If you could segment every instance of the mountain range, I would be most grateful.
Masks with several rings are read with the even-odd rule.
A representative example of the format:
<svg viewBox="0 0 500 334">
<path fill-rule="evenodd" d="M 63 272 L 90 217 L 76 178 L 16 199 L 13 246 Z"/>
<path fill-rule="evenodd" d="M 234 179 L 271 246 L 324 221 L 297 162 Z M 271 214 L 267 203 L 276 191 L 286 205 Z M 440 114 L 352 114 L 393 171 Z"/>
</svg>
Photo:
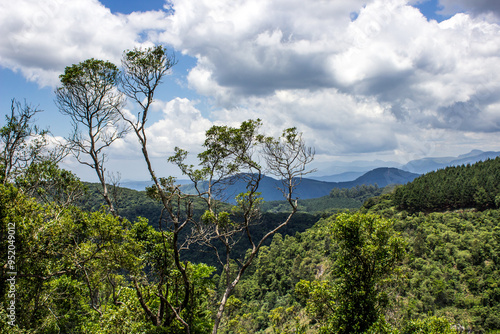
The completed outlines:
<svg viewBox="0 0 500 334">
<path fill-rule="evenodd" d="M 479 161 L 484 161 L 488 159 L 493 159 L 500 155 L 500 152 L 489 151 L 485 152 L 480 150 L 473 150 L 466 154 L 460 155 L 457 157 L 445 157 L 425 158 L 411 161 L 401 167 L 401 169 L 412 172 L 422 174 L 432 171 L 445 168 L 445 167 L 456 166 L 471 164 L 475 163 Z"/>
<path fill-rule="evenodd" d="M 322 181 L 306 178 L 301 179 L 294 192 L 295 197 L 302 199 L 308 199 L 321 197 L 329 195 L 333 188 L 352 188 L 358 185 L 373 185 L 377 184 L 380 187 L 384 187 L 390 184 L 406 184 L 420 175 L 395 168 L 386 168 L 384 167 L 375 169 L 366 173 L 352 181 L 336 182 L 330 182 Z M 284 198 L 280 189 L 280 181 L 270 177 L 264 176 L 260 183 L 258 190 L 263 198 L 267 201 L 283 200 Z M 246 192 L 246 181 L 237 178 L 223 189 L 221 200 L 234 204 L 234 197 L 240 193 Z M 192 185 L 184 185 L 180 188 L 187 193 L 195 193 L 194 189 Z"/>
<path fill-rule="evenodd" d="M 454 157 L 450 156 L 446 157 L 429 157 L 413 160 L 405 164 L 401 164 L 393 161 L 385 161 L 379 160 L 371 161 L 355 161 L 350 164 L 344 162 L 340 162 L 336 164 L 324 165 L 318 166 L 319 173 L 324 174 L 320 176 L 311 176 L 310 178 L 321 181 L 336 182 L 349 181 L 353 180 L 367 172 L 376 168 L 383 167 L 392 167 L 419 174 L 423 174 L 450 166 L 458 166 L 464 164 L 471 164 L 500 156 L 500 152 L 490 151 L 472 150 L 471 152 Z"/>
<path fill-rule="evenodd" d="M 384 187 L 390 184 L 405 184 L 412 181 L 421 174 L 450 166 L 455 166 L 465 164 L 472 164 L 478 161 L 481 161 L 500 156 L 500 152 L 473 150 L 466 154 L 460 155 L 457 157 L 443 157 L 425 158 L 411 161 L 399 168 L 391 167 L 379 167 L 363 172 L 359 166 L 353 166 L 353 171 L 332 175 L 303 178 L 295 191 L 295 196 L 301 199 L 307 199 L 316 198 L 328 195 L 333 188 L 351 188 L 362 184 L 371 185 L 377 184 L 380 187 Z M 267 176 L 264 176 L 260 183 L 259 190 L 266 201 L 283 200 L 283 195 L 279 189 L 280 181 Z M 245 184 L 243 181 L 235 181 L 224 190 L 222 201 L 223 200 L 234 203 L 234 197 L 238 194 L 246 191 Z M 153 182 L 149 181 L 122 181 L 121 186 L 137 190 L 143 190 Z M 193 186 L 186 180 L 177 180 L 182 186 L 183 190 L 188 193 L 194 193 Z M 392 165 L 395 163 L 391 162 L 387 165 Z M 377 161 L 378 165 L 383 161 Z"/>
</svg>

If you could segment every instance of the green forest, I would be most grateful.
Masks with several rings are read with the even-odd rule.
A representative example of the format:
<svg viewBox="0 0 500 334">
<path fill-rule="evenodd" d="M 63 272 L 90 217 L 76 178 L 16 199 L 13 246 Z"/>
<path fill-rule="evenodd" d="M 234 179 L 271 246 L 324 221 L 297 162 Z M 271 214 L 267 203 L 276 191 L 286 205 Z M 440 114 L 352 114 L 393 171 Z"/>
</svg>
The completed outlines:
<svg viewBox="0 0 500 334">
<path fill-rule="evenodd" d="M 188 164 L 188 152 L 179 147 L 168 160 L 193 183 L 189 195 L 172 177 L 158 177 L 149 157 L 146 124 L 155 89 L 176 61 L 160 47 L 124 51 L 121 70 L 111 63 L 93 59 L 67 67 L 56 93 L 56 103 L 62 114 L 68 116 L 75 129 L 64 145 L 49 145 L 48 131 L 35 127 L 34 116 L 40 111 L 12 100 L 11 111 L 1 128 L 0 185 L 0 333 L 396 333 L 500 333 L 500 158 L 463 166 L 451 167 L 423 175 L 405 185 L 383 187 L 362 185 L 349 189 L 333 189 L 328 196 L 301 201 L 294 192 L 301 179 L 310 173 L 309 165 L 315 154 L 295 128 L 284 129 L 280 137 L 270 137 L 261 132 L 262 120 L 247 120 L 238 127 L 214 126 L 207 131 L 197 165 Z M 153 184 L 142 192 L 119 187 L 119 181 L 106 174 L 106 150 L 127 132 L 135 134 Z M 69 153 L 96 173 L 99 183 L 84 183 L 73 173 L 58 166 Z M 283 201 L 264 202 L 258 187 L 265 174 L 281 180 Z M 223 190 L 235 179 L 246 184 L 245 191 L 229 201 Z M 125 98 L 137 103 L 140 111 L 136 119 L 121 111 Z M 122 129 L 116 126 L 119 120 L 126 124 Z"/>
</svg>

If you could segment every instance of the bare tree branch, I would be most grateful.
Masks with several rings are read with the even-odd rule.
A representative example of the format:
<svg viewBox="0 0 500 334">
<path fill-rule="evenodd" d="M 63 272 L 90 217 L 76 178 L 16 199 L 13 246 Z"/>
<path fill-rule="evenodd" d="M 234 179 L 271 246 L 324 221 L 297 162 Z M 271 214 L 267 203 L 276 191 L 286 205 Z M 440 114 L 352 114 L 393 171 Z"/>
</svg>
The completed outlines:
<svg viewBox="0 0 500 334">
<path fill-rule="evenodd" d="M 76 159 L 81 163 L 94 169 L 102 187 L 102 194 L 112 214 L 117 215 L 115 207 L 108 192 L 105 175 L 105 166 L 106 157 L 105 150 L 117 140 L 124 137 L 129 129 L 121 121 L 120 111 L 124 103 L 124 97 L 117 89 L 119 70 L 113 63 L 93 59 L 89 59 L 78 64 L 66 67 L 65 73 L 60 76 L 62 86 L 56 89 L 56 103 L 61 113 L 70 117 L 73 127 L 73 134 L 67 139 L 72 146 Z"/>
</svg>

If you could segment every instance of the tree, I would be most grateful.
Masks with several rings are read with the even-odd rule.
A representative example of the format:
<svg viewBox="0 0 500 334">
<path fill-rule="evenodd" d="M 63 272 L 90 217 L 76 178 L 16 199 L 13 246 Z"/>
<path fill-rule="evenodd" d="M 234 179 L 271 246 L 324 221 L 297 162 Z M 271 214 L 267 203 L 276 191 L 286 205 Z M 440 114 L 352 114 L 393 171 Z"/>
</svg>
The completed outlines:
<svg viewBox="0 0 500 334">
<path fill-rule="evenodd" d="M 39 200 L 46 202 L 55 201 L 59 203 L 70 204 L 83 194 L 83 186 L 76 176 L 69 171 L 61 170 L 57 165 L 68 153 L 68 146 L 57 142 L 49 142 L 49 130 L 43 130 L 36 126 L 34 117 L 42 111 L 26 103 L 22 104 L 14 99 L 11 103 L 11 114 L 6 116 L 6 124 L 0 128 L 0 179 L 3 185 L 14 184 L 27 195 L 35 197 Z"/>
<path fill-rule="evenodd" d="M 170 158 L 193 183 L 196 192 L 194 196 L 205 201 L 207 209 L 200 221 L 190 220 L 193 224 L 188 243 L 199 243 L 213 249 L 224 271 L 225 281 L 225 289 L 220 299 L 212 333 L 217 333 L 228 299 L 236 286 L 266 240 L 288 224 L 297 210 L 297 198 L 293 197 L 295 187 L 299 184 L 303 175 L 307 174 L 306 168 L 314 156 L 314 150 L 305 146 L 301 134 L 294 128 L 286 129 L 280 138 L 267 137 L 259 132 L 261 120 L 249 120 L 241 124 L 239 128 L 224 126 L 214 126 L 206 132 L 205 150 L 198 155 L 200 169 L 185 163 L 188 152 L 176 147 L 176 154 Z M 258 191 L 264 173 L 277 176 L 281 181 L 281 190 L 290 208 L 290 212 L 284 220 L 260 236 L 256 235 L 253 226 L 259 223 L 260 215 L 259 206 L 262 200 Z M 230 212 L 220 210 L 219 200 L 227 198 L 226 186 L 236 182 L 243 183 L 247 191 L 236 196 L 236 207 Z M 231 257 L 232 251 L 242 238 L 246 239 L 251 246 L 243 259 L 235 259 Z"/>
<path fill-rule="evenodd" d="M 77 176 L 71 172 L 60 168 L 55 161 L 47 160 L 36 164 L 32 164 L 25 173 L 24 177 L 17 180 L 16 185 L 25 192 L 25 194 L 31 197 L 35 197 L 39 201 L 46 204 L 53 203 L 64 207 L 75 203 L 80 199 L 85 196 L 87 189 Z"/>
<path fill-rule="evenodd" d="M 29 165 L 40 158 L 40 151 L 44 145 L 43 142 L 46 131 L 42 131 L 35 125 L 33 125 L 34 121 L 33 116 L 42 111 L 27 104 L 23 106 L 18 102 L 13 99 L 11 103 L 11 111 L 10 115 L 6 115 L 6 124 L 0 129 L 1 149 L 0 163 L 1 167 L 1 179 L 3 184 L 11 182 L 24 171 L 26 170 Z M 29 141 L 33 138 L 33 142 Z"/>
<path fill-rule="evenodd" d="M 334 321 L 338 326 L 340 333 L 362 333 L 378 320 L 387 305 L 387 298 L 382 288 L 382 280 L 392 274 L 396 264 L 402 260 L 404 253 L 404 241 L 394 232 L 391 222 L 377 216 L 357 214 L 353 215 L 341 214 L 336 219 L 332 227 L 333 236 L 339 247 L 338 256 L 334 264 L 334 273 L 338 278 L 337 308 Z"/>
<path fill-rule="evenodd" d="M 47 136 L 50 132 L 41 129 L 35 125 L 35 115 L 43 111 L 26 103 L 22 104 L 14 99 L 11 102 L 11 110 L 10 115 L 6 115 L 6 124 L 0 128 L 0 146 L 1 150 L 0 157 L 0 179 L 4 185 L 8 183 L 15 183 L 17 178 L 22 178 L 27 172 L 31 166 L 46 161 L 58 162 L 64 157 L 66 152 L 63 146 L 54 147 L 51 151 L 48 147 L 48 143 Z"/>
<path fill-rule="evenodd" d="M 466 331 L 460 324 L 453 326 L 456 328 L 453 328 L 447 319 L 443 317 L 430 316 L 422 319 L 411 321 L 402 329 L 401 333 L 404 334 L 416 333 L 429 334 L 444 334 L 461 333 Z"/>
<path fill-rule="evenodd" d="M 154 185 L 154 197 L 160 200 L 163 205 L 162 217 L 160 217 L 159 227 L 162 228 L 163 212 L 166 212 L 167 220 L 172 223 L 171 233 L 162 232 L 162 243 L 168 242 L 173 252 L 173 262 L 181 278 L 182 292 L 183 298 L 174 300 L 162 297 L 162 302 L 166 307 L 155 316 L 146 303 L 141 303 L 142 308 L 155 326 L 168 325 L 175 319 L 182 323 L 186 333 L 190 333 L 190 325 L 182 315 L 186 310 L 188 314 L 194 310 L 187 310 L 191 296 L 193 288 L 188 273 L 188 263 L 182 263 L 180 255 L 179 235 L 192 217 L 189 208 L 187 216 L 182 216 L 180 211 L 175 209 L 179 206 L 183 199 L 173 185 L 173 179 L 163 179 L 158 177 L 155 172 L 149 156 L 147 143 L 146 126 L 150 107 L 154 101 L 154 94 L 162 79 L 176 63 L 174 56 L 170 56 L 162 46 L 158 45 L 154 47 L 143 49 L 138 48 L 124 52 L 122 59 L 123 73 L 121 83 L 121 90 L 129 98 L 138 105 L 139 111 L 136 118 L 122 111 L 120 116 L 126 121 L 137 136 L 147 167 Z M 139 284 L 134 280 L 137 293 L 141 300 L 141 290 Z M 168 284 L 166 280 L 161 279 L 161 283 L 157 288 L 161 289 Z M 165 261 L 160 268 L 167 270 L 168 265 Z M 166 274 L 165 270 L 160 273 Z"/>
<path fill-rule="evenodd" d="M 338 248 L 334 253 L 333 278 L 332 282 L 300 282 L 297 287 L 297 291 L 308 297 L 308 308 L 310 313 L 322 322 L 322 331 L 330 333 L 365 333 L 373 326 L 385 326 L 384 312 L 388 304 L 388 297 L 385 289 L 389 279 L 395 270 L 396 264 L 402 260 L 404 255 L 405 241 L 393 230 L 392 222 L 372 214 L 350 214 L 344 213 L 337 216 L 331 225 L 333 240 Z"/>
<path fill-rule="evenodd" d="M 106 184 L 105 165 L 106 155 L 105 150 L 118 139 L 123 137 L 129 129 L 122 125 L 119 111 L 123 105 L 124 99 L 122 95 L 117 89 L 117 85 L 119 78 L 119 70 L 114 64 L 101 60 L 89 59 L 83 62 L 66 67 L 64 74 L 60 75 L 61 87 L 56 89 L 56 103 L 61 113 L 70 117 L 74 131 L 68 140 L 72 145 L 74 155 L 79 162 L 94 169 L 102 187 L 102 194 L 112 214 L 117 214 Z"/>
<path fill-rule="evenodd" d="M 123 112 L 121 114 L 123 120 L 127 122 L 135 133 L 139 141 L 141 148 L 148 170 L 155 185 L 160 189 L 160 181 L 155 172 L 148 154 L 146 130 L 149 109 L 154 101 L 154 95 L 156 90 L 163 78 L 176 63 L 175 57 L 168 54 L 166 49 L 159 45 L 151 48 L 143 49 L 137 49 L 125 51 L 122 59 L 123 73 L 121 83 L 121 89 L 124 94 L 139 106 L 140 109 L 136 117 Z"/>
<path fill-rule="evenodd" d="M 102 210 L 90 213 L 71 206 L 61 207 L 55 203 L 41 204 L 19 191 L 12 184 L 0 185 L 0 332 L 5 329 L 2 322 L 6 317 L 12 297 L 11 278 L 15 278 L 15 326 L 5 331 L 9 333 L 18 328 L 31 332 L 100 333 L 141 333 L 164 332 L 179 333 L 179 323 L 168 323 L 168 302 L 173 304 L 175 300 L 184 298 L 179 286 L 180 275 L 172 264 L 172 250 L 163 233 L 155 230 L 144 218 L 133 224 Z M 206 333 L 211 327 L 210 315 L 207 311 L 209 298 L 208 288 L 212 288 L 212 282 L 209 278 L 214 268 L 201 264 L 189 266 L 188 277 L 194 283 L 189 303 L 192 313 L 187 318 L 196 333 Z M 148 315 L 141 311 L 143 302 L 152 311 L 151 315 L 163 321 L 154 327 Z M 135 285 L 140 285 L 140 294 L 136 291 Z"/>
</svg>

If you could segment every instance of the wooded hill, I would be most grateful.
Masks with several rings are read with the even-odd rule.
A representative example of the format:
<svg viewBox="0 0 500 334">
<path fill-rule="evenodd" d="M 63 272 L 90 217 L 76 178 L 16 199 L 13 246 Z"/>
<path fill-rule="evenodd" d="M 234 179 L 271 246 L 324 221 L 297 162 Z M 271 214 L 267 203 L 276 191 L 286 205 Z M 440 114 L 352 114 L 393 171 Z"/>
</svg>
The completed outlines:
<svg viewBox="0 0 500 334">
<path fill-rule="evenodd" d="M 500 330 L 500 218 L 499 202 L 492 202 L 486 207 L 483 202 L 456 201 L 465 205 L 461 209 L 459 203 L 451 212 L 445 207 L 434 206 L 434 210 L 426 208 L 426 213 L 415 211 L 411 213 L 400 208 L 401 194 L 411 193 L 417 201 L 427 202 L 428 192 L 437 189 L 458 190 L 450 198 L 460 199 L 460 194 L 466 194 L 454 187 L 456 181 L 467 177 L 474 181 L 475 190 L 484 189 L 486 199 L 497 197 L 500 178 L 488 178 L 485 171 L 492 176 L 500 164 L 499 158 L 472 165 L 455 167 L 422 176 L 406 186 L 398 187 L 395 192 L 368 199 L 360 211 L 364 214 L 373 214 L 392 220 L 394 229 L 406 242 L 406 256 L 398 267 L 398 271 L 383 289 L 388 307 L 385 312 L 385 319 L 392 329 L 382 326 L 377 328 L 373 333 L 455 333 L 459 332 L 496 333 Z M 232 302 L 236 306 L 228 323 L 228 333 L 244 328 L 247 332 L 315 333 L 330 330 L 338 310 L 335 305 L 336 286 L 339 278 L 335 270 L 338 253 L 333 230 L 339 215 L 322 219 L 306 232 L 283 236 L 277 235 L 270 246 L 262 250 L 252 272 L 236 290 Z M 428 185 L 427 192 L 413 192 L 422 184 Z"/>
<path fill-rule="evenodd" d="M 406 184 L 421 175 L 396 168 L 380 167 L 364 173 L 346 173 L 344 177 L 350 180 L 337 182 L 321 180 L 321 177 L 315 178 L 303 178 L 301 183 L 297 188 L 297 196 L 302 199 L 316 198 L 328 195 L 331 189 L 336 188 L 341 189 L 364 185 L 376 185 L 382 188 L 388 185 L 395 184 Z M 267 201 L 282 200 L 283 198 L 282 194 L 276 189 L 279 181 L 270 177 L 264 177 L 261 183 L 260 189 L 263 198 Z M 125 180 L 119 183 L 122 187 L 141 191 L 152 185 L 152 181 L 135 181 Z M 244 190 L 244 183 L 235 181 L 237 183 L 230 186 L 226 191 L 228 196 L 233 196 Z M 193 192 L 190 180 L 180 179 L 176 181 L 182 185 L 185 192 Z"/>
<path fill-rule="evenodd" d="M 299 181 L 294 194 L 301 200 L 317 198 L 329 195 L 332 189 L 349 189 L 357 186 L 366 185 L 376 185 L 382 188 L 388 185 L 397 184 L 405 184 L 415 179 L 419 174 L 412 173 L 395 168 L 377 168 L 366 173 L 351 181 L 339 182 L 329 182 L 316 180 L 307 178 L 303 178 Z M 259 190 L 262 198 L 266 201 L 277 201 L 284 200 L 282 192 L 278 189 L 281 187 L 280 181 L 268 176 L 264 176 L 259 185 Z M 234 197 L 238 194 L 246 191 L 246 183 L 239 178 L 234 178 L 234 180 L 227 180 L 226 184 L 221 186 L 222 194 L 220 200 L 234 204 Z M 187 193 L 196 193 L 192 185 L 185 184 L 180 188 Z M 206 189 L 203 183 L 199 186 L 201 190 Z"/>
<path fill-rule="evenodd" d="M 352 181 L 340 182 L 325 182 L 304 178 L 298 187 L 297 194 L 299 198 L 299 211 L 304 213 L 319 214 L 326 212 L 334 212 L 344 209 L 357 209 L 361 207 L 366 199 L 389 191 L 397 184 L 405 184 L 415 179 L 419 175 L 410 173 L 394 168 L 377 168 L 363 175 Z M 154 224 L 160 218 L 161 204 L 148 197 L 145 191 L 140 191 L 122 187 L 114 187 L 110 186 L 116 196 L 116 206 L 121 215 L 132 221 L 138 217 L 144 217 Z M 264 176 L 259 188 L 261 195 L 265 200 L 261 206 L 262 211 L 270 213 L 286 212 L 290 209 L 278 188 L 278 180 Z M 106 203 L 99 194 L 100 187 L 98 184 L 86 183 L 88 194 L 78 204 L 86 210 L 97 210 Z M 234 197 L 240 192 L 245 192 L 244 183 L 236 180 L 235 183 L 230 183 L 224 191 L 220 199 L 234 203 Z M 195 193 L 194 186 L 183 183 L 180 187 L 187 193 Z M 204 213 L 200 203 L 195 209 L 199 216 Z"/>
<path fill-rule="evenodd" d="M 400 194 L 410 193 L 420 183 L 439 188 L 453 187 L 453 178 L 461 179 L 466 176 L 474 180 L 476 189 L 484 189 L 489 199 L 497 195 L 498 179 L 483 177 L 485 169 L 490 174 L 499 167 L 500 158 L 469 166 L 462 166 L 424 175 L 409 184 L 367 200 L 357 214 L 338 213 L 334 215 L 315 216 L 303 213 L 259 252 L 255 262 L 232 294 L 219 333 L 355 333 L 353 329 L 339 330 L 339 312 L 347 312 L 352 295 L 340 305 L 344 280 L 338 270 L 345 259 L 339 257 L 342 246 L 337 230 L 340 222 L 361 222 L 360 228 L 371 222 L 385 229 L 382 235 L 395 236 L 404 242 L 404 256 L 394 258 L 398 265 L 386 272 L 393 274 L 377 278 L 370 311 L 357 321 L 372 320 L 368 333 L 453 333 L 452 326 L 476 333 L 495 333 L 500 327 L 500 212 L 497 203 L 485 206 L 479 201 L 476 208 L 469 206 L 444 212 L 447 208 L 412 213 L 399 207 Z M 140 307 L 134 288 L 129 286 L 126 273 L 134 268 L 135 262 L 114 262 L 119 261 L 139 261 L 131 254 L 146 256 L 153 270 L 156 252 L 161 251 L 161 239 L 142 219 L 130 227 L 103 212 L 88 213 L 75 208 L 61 209 L 54 205 L 43 206 L 26 198 L 12 187 L 1 185 L 2 249 L 6 249 L 6 218 L 17 223 L 17 259 L 20 270 L 17 280 L 18 303 L 24 308 L 17 313 L 18 325 L 13 329 L 7 326 L 7 314 L 2 310 L 3 329 L 20 333 L 53 333 L 61 330 L 73 333 L 114 333 L 122 331 L 152 333 L 184 333 L 182 327 L 153 327 Z M 195 333 L 207 333 L 210 327 L 214 301 L 206 291 L 216 292 L 224 279 L 200 262 L 210 262 L 208 257 L 199 256 L 192 260 L 198 298 L 191 305 L 200 311 L 191 323 Z M 91 289 L 103 289 L 95 304 L 88 304 L 85 280 L 76 266 L 105 245 L 107 252 L 85 265 Z M 140 214 L 138 208 L 143 207 L 145 213 L 158 208 L 155 201 L 147 198 L 145 193 L 124 190 L 121 204 L 137 202 L 133 216 Z M 382 191 L 375 186 L 331 191 L 330 198 L 360 198 Z M 382 248 L 386 243 L 374 243 L 365 250 L 381 248 L 382 253 L 373 253 L 368 259 L 375 266 L 389 249 Z M 2 291 L 3 301 L 8 301 L 8 287 L 3 279 Z M 375 240 L 363 238 L 357 241 L 362 249 Z M 415 192 L 414 198 L 423 201 L 428 192 Z M 272 226 L 272 214 L 261 221 Z M 101 275 L 108 276 L 111 281 L 98 281 Z M 152 295 L 147 298 L 152 303 L 157 298 Z M 370 312 L 375 312 L 376 318 L 370 318 Z M 139 288 L 148 287 L 143 281 Z M 352 277 L 363 277 L 351 272 Z M 101 315 L 91 307 L 100 309 Z M 91 211 L 99 206 L 96 202 Z M 112 241 L 119 236 L 119 242 Z"/>
<path fill-rule="evenodd" d="M 462 208 L 476 208 L 482 210 L 489 208 L 497 208 L 500 204 L 500 156 L 495 159 L 479 162 L 473 165 L 463 165 L 456 167 L 450 167 L 426 174 L 416 179 L 408 186 L 397 189 L 393 197 L 394 204 L 401 210 L 407 210 L 412 212 L 423 211 L 450 210 Z"/>
<path fill-rule="evenodd" d="M 332 314 L 318 314 L 309 300 L 317 287 L 324 289 L 335 285 L 336 278 L 332 271 L 335 264 L 336 249 L 331 230 L 338 214 L 331 216 L 323 214 L 323 218 L 314 224 L 321 216 L 320 211 L 333 213 L 340 208 L 360 209 L 361 213 L 379 215 L 393 221 L 393 227 L 407 242 L 407 255 L 399 266 L 399 273 L 386 288 L 389 306 L 385 318 L 394 331 L 399 326 L 404 333 L 404 324 L 436 329 L 440 322 L 463 327 L 477 333 L 500 329 L 500 230 L 500 211 L 494 199 L 498 197 L 500 158 L 474 164 L 448 168 L 420 176 L 407 185 L 384 189 L 373 186 L 359 186 L 349 189 L 333 188 L 328 196 L 301 201 L 300 208 L 303 213 L 261 250 L 249 274 L 236 289 L 232 297 L 223 333 L 242 332 L 291 333 L 295 330 L 304 333 L 315 333 L 326 327 Z M 280 201 L 264 203 L 263 210 L 269 212 L 262 217 L 263 226 L 272 224 L 282 205 Z M 409 208 L 409 203 L 425 203 L 425 206 Z M 454 206 L 431 200 L 448 199 Z M 215 263 L 207 256 L 197 259 L 209 263 Z M 327 296 L 322 296 L 317 302 L 326 303 Z M 412 198 L 415 202 L 404 202 L 401 198 Z M 474 201 L 485 197 L 488 201 Z"/>
</svg>

